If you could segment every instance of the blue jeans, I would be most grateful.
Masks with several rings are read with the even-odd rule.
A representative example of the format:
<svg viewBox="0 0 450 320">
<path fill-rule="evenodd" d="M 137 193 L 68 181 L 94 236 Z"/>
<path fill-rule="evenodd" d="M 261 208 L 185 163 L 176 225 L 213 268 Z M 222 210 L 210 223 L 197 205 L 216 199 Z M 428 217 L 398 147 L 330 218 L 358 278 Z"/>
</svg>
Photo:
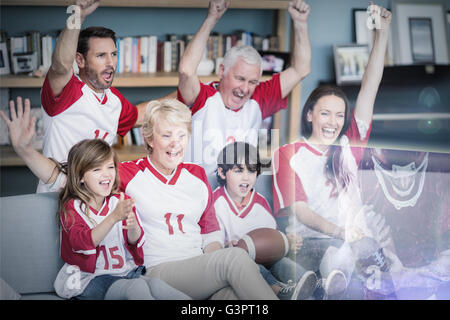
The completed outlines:
<svg viewBox="0 0 450 320">
<path fill-rule="evenodd" d="M 284 257 L 275 263 L 269 268 L 264 267 L 263 265 L 259 265 L 260 271 L 263 277 L 270 286 L 275 285 L 275 284 L 280 285 L 280 282 L 285 283 L 291 280 L 297 283 L 303 275 L 307 270 L 297 263 L 289 258 Z"/>
<path fill-rule="evenodd" d="M 138 278 L 145 273 L 145 266 L 139 266 L 139 267 L 131 271 L 125 276 L 102 275 L 96 277 L 90 281 L 88 285 L 83 292 L 79 295 L 74 298 L 80 300 L 103 300 L 107 291 L 112 284 L 116 281 L 123 279 L 131 279 Z"/>
<path fill-rule="evenodd" d="M 341 247 L 344 241 L 340 239 L 330 238 L 304 238 L 302 246 L 298 253 L 292 258 L 299 264 L 305 268 L 309 270 L 318 271 L 322 259 L 325 253 L 330 246 L 333 246 L 337 248 Z"/>
</svg>

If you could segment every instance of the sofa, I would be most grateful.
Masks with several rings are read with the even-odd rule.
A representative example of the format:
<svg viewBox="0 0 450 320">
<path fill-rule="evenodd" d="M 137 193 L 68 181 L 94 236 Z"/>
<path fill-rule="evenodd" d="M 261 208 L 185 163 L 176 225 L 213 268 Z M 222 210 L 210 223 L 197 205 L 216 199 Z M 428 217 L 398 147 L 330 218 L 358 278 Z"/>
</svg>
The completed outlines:
<svg viewBox="0 0 450 320">
<path fill-rule="evenodd" d="M 59 254 L 60 238 L 56 218 L 58 193 L 41 193 L 4 197 L 0 198 L 1 253 L 0 268 L 0 300 L 9 299 L 59 299 L 54 290 L 53 283 L 59 270 L 63 264 Z M 261 175 L 257 180 L 256 190 L 264 195 L 271 206 L 272 202 L 271 175 Z M 211 184 L 213 188 L 217 187 L 217 182 L 211 178 Z"/>
<path fill-rule="evenodd" d="M 56 217 L 58 193 L 42 193 L 5 197 L 0 198 L 0 223 L 1 233 L 0 252 L 1 256 L 0 265 L 0 299 L 60 299 L 56 294 L 53 287 L 53 283 L 59 270 L 63 264 L 59 252 L 60 241 Z"/>
</svg>

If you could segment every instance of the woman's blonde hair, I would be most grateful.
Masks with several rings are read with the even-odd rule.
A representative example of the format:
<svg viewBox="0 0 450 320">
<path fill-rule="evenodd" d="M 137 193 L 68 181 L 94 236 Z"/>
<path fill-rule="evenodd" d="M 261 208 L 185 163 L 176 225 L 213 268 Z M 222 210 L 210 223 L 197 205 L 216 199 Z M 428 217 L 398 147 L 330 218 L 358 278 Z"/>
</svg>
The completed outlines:
<svg viewBox="0 0 450 320">
<path fill-rule="evenodd" d="M 164 120 L 168 122 L 172 125 L 185 125 L 190 136 L 191 132 L 192 118 L 191 112 L 187 106 L 181 102 L 175 99 L 166 99 L 159 101 L 152 101 L 147 105 L 142 128 L 142 134 L 144 138 L 144 143 L 149 153 L 152 153 L 152 147 L 148 144 L 147 140 L 152 141 L 155 130 L 156 123 Z"/>
<path fill-rule="evenodd" d="M 85 208 L 85 214 L 89 219 L 89 201 L 95 197 L 82 181 L 84 174 L 88 171 L 102 164 L 106 161 L 113 157 L 116 175 L 111 192 L 112 195 L 116 191 L 120 183 L 118 172 L 118 157 L 112 148 L 103 139 L 86 139 L 77 143 L 70 149 L 66 167 L 67 181 L 65 186 L 59 195 L 58 211 L 57 216 L 60 227 L 62 220 L 61 214 L 67 219 L 67 214 L 66 205 L 70 200 L 79 199 Z M 68 212 L 72 217 L 72 221 L 74 222 L 73 213 Z"/>
</svg>

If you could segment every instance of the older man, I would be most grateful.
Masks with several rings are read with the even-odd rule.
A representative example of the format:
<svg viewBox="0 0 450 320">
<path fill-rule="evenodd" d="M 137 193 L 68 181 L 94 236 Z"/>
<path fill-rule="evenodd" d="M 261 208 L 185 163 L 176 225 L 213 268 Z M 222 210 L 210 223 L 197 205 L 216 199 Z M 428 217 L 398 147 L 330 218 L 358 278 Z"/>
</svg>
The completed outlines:
<svg viewBox="0 0 450 320">
<path fill-rule="evenodd" d="M 219 82 L 204 84 L 199 81 L 196 71 L 202 57 L 211 31 L 229 6 L 230 1 L 220 0 L 211 0 L 207 16 L 203 24 L 188 45 L 179 65 L 179 76 L 178 99 L 190 106 L 193 116 L 193 134 L 186 155 L 186 160 L 201 164 L 209 176 L 215 171 L 217 155 L 226 143 L 237 141 L 245 141 L 256 145 L 258 136 L 257 132 L 264 119 L 287 106 L 287 97 L 291 91 L 310 71 L 311 50 L 309 40 L 307 24 L 310 9 L 308 4 L 301 0 L 291 0 L 288 10 L 293 21 L 295 36 L 290 67 L 280 73 L 273 76 L 270 80 L 260 83 L 262 71 L 261 65 L 262 61 L 261 57 L 256 50 L 249 46 L 235 47 L 227 52 L 219 69 Z"/>
</svg>

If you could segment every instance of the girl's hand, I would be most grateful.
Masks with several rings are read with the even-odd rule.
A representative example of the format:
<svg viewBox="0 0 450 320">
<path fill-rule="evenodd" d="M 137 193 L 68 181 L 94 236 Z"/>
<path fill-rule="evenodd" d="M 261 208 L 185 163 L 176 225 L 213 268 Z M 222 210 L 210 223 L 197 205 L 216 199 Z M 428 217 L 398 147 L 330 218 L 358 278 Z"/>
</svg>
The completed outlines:
<svg viewBox="0 0 450 320">
<path fill-rule="evenodd" d="M 115 218 L 117 221 L 121 221 L 127 219 L 130 213 L 134 215 L 132 209 L 134 204 L 134 200 L 130 198 L 128 199 L 124 199 L 124 194 L 122 191 L 120 194 L 119 202 L 116 207 L 112 213 L 112 214 Z"/>
<path fill-rule="evenodd" d="M 139 230 L 140 228 L 135 215 L 133 211 L 130 211 L 126 219 L 126 225 L 122 227 L 124 228 L 122 229 L 133 230 Z"/>
</svg>

